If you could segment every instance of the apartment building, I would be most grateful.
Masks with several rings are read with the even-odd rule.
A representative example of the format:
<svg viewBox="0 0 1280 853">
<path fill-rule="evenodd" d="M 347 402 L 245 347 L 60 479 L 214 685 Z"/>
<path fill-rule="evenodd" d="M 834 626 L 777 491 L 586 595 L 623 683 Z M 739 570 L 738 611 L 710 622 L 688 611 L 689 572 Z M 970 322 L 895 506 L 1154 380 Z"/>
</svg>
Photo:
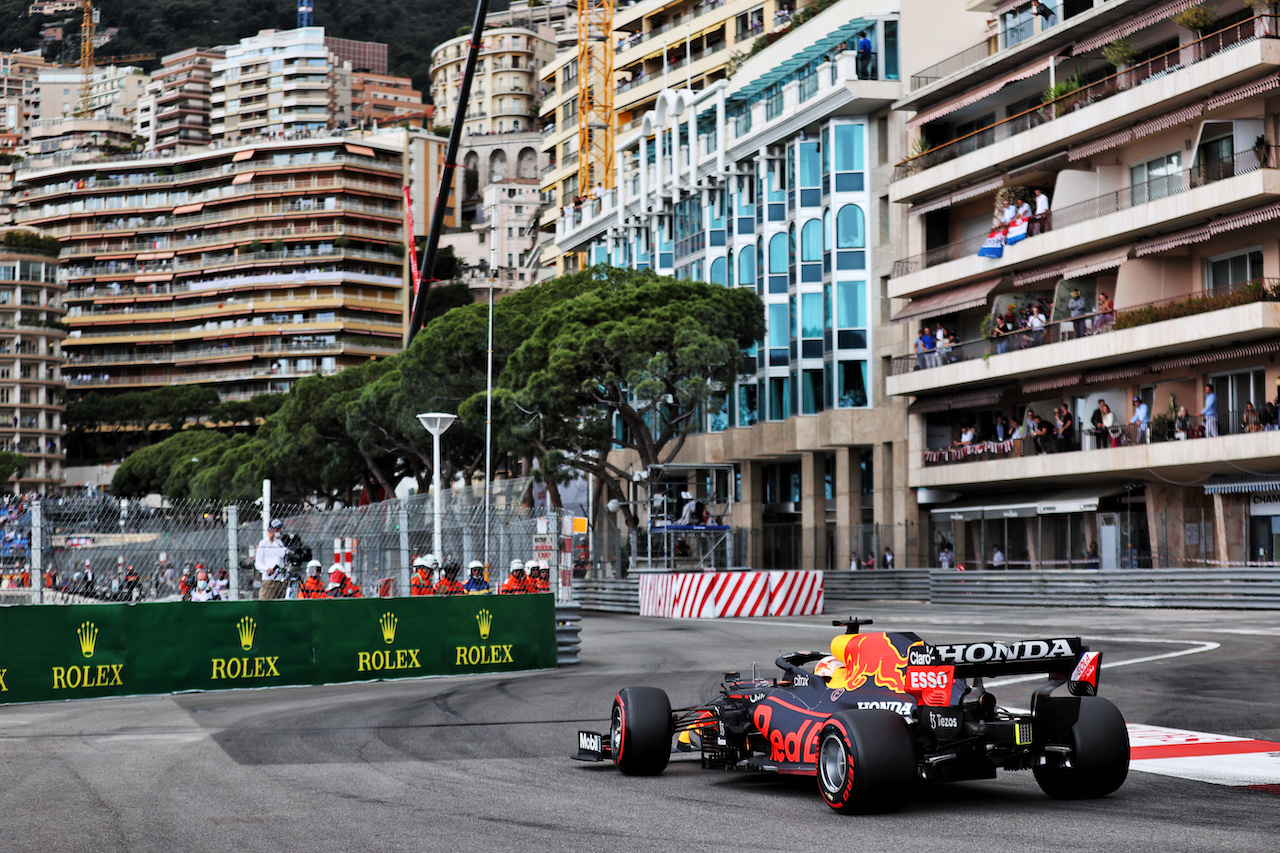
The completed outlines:
<svg viewBox="0 0 1280 853">
<path fill-rule="evenodd" d="M 133 104 L 132 113 L 135 137 L 143 141 L 144 150 L 169 151 L 181 148 L 207 146 L 210 141 L 210 100 L 213 63 L 224 58 L 221 48 L 190 48 L 161 58 L 161 67 L 153 72 L 144 92 Z"/>
<path fill-rule="evenodd" d="M 303 134 L 351 124 L 351 64 L 326 42 L 324 27 L 307 27 L 284 31 L 264 30 L 225 49 L 225 57 L 214 62 L 210 101 L 212 139 L 232 142 L 244 136 Z M 372 53 L 361 61 L 374 61 L 377 53 Z"/>
<path fill-rule="evenodd" d="M 330 372 L 400 351 L 407 319 L 404 185 L 411 188 L 415 221 L 426 221 L 445 143 L 419 130 L 396 129 L 368 135 L 325 134 L 204 149 L 161 158 L 98 161 L 93 164 L 19 171 L 17 222 L 62 239 L 60 280 L 67 284 L 67 388 L 72 397 L 93 390 L 110 392 L 188 383 L 213 387 L 225 399 L 288 390 L 300 376 Z"/>
<path fill-rule="evenodd" d="M 942 345 L 897 353 L 887 393 L 909 403 L 909 484 L 918 499 L 930 549 L 952 544 L 960 563 L 990 567 L 996 547 L 1010 567 L 1170 567 L 1275 562 L 1280 541 L 1280 440 L 1270 408 L 1280 386 L 1280 248 L 1275 225 L 1280 209 L 1276 114 L 1280 87 L 1280 28 L 1272 11 L 1229 0 L 1214 5 L 1212 19 L 1195 21 L 1185 13 L 1192 3 L 1095 0 L 1042 3 L 1049 15 L 1033 14 L 1029 3 L 968 2 L 973 17 L 994 22 L 986 35 L 952 56 L 910 73 L 908 91 L 896 104 L 911 131 L 913 155 L 896 164 L 890 199 L 908 212 L 907 249 L 894 265 L 888 295 L 900 301 L 893 319 L 915 340 L 940 326 L 950 331 Z M 1052 211 L 1032 219 L 1025 240 L 1016 208 L 1025 199 L 1035 211 L 1037 190 Z M 1012 203 L 1013 228 L 994 230 Z"/>
<path fill-rule="evenodd" d="M 537 126 L 540 95 L 539 78 L 542 68 L 556 56 L 557 34 L 550 26 L 540 25 L 536 30 L 523 27 L 495 27 L 484 31 L 466 115 L 460 118 L 464 121 L 464 134 L 471 135 L 527 131 Z M 436 109 L 433 121 L 438 125 L 451 125 L 458 120 L 457 109 L 458 95 L 469 50 L 471 35 L 467 34 L 444 42 L 432 51 L 431 90 Z"/>
<path fill-rule="evenodd" d="M 57 259 L 43 255 L 0 248 L 0 447 L 26 456 L 30 465 L 17 482 L 18 492 L 44 492 L 61 485 L 64 457 L 61 390 L 63 355 L 61 345 L 66 335 L 60 324 L 64 313 L 62 298 L 66 288 L 59 283 Z"/>
<path fill-rule="evenodd" d="M 425 108 L 422 102 L 422 93 L 414 88 L 409 78 L 380 73 L 353 71 L 351 78 L 352 91 L 350 124 L 369 128 L 385 124 L 405 115 L 420 115 Z M 430 126 L 429 122 L 419 122 L 419 126 Z"/>
<path fill-rule="evenodd" d="M 903 326 L 889 324 L 886 288 L 893 261 L 904 248 L 902 216 L 887 203 L 892 164 L 903 156 L 904 116 L 888 108 L 905 93 L 897 69 L 923 60 L 936 33 L 969 31 L 977 39 L 985 27 L 962 10 L 932 10 L 933 4 L 839 0 L 745 60 L 733 76 L 695 88 L 668 88 L 617 137 L 616 187 L 554 210 L 556 246 L 567 256 L 735 287 L 753 287 L 765 303 L 767 332 L 752 350 L 724 411 L 705 413 L 701 431 L 680 451 L 681 464 L 733 466 L 736 497 L 735 526 L 758 532 L 743 559 L 760 568 L 839 568 L 889 547 L 901 565 L 917 565 L 920 553 L 914 495 L 908 488 L 904 404 L 884 393 L 887 367 L 908 342 Z M 874 61 L 857 47 L 863 37 L 880 46 Z"/>
</svg>

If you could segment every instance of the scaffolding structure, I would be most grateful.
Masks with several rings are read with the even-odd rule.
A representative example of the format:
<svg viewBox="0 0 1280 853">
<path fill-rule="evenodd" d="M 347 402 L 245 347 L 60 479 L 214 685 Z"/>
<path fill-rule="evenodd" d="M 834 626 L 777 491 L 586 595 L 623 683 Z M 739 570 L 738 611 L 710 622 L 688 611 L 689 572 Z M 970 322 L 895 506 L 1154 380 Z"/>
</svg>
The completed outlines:
<svg viewBox="0 0 1280 853">
<path fill-rule="evenodd" d="M 649 499 L 649 518 L 646 530 L 649 571 L 665 572 L 716 571 L 735 567 L 732 527 L 734 466 L 730 464 L 667 464 L 650 466 L 648 483 Z"/>
<path fill-rule="evenodd" d="M 614 89 L 613 0 L 578 0 L 578 92 L 579 193 L 587 196 L 597 185 L 606 190 L 614 188 Z"/>
</svg>

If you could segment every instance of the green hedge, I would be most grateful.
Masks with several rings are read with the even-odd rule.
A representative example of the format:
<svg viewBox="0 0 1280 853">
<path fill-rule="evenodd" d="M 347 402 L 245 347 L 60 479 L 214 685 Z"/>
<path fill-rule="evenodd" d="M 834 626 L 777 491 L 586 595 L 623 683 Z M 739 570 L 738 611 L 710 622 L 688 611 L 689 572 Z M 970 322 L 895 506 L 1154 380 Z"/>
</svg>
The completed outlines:
<svg viewBox="0 0 1280 853">
<path fill-rule="evenodd" d="M 17 252 L 24 252 L 40 254 L 55 257 L 59 255 L 61 246 L 60 241 L 55 237 L 42 235 L 32 231 L 20 230 L 11 230 L 4 232 L 2 240 L 4 248 Z"/>
<path fill-rule="evenodd" d="M 1182 300 L 1127 309 L 1116 316 L 1114 329 L 1131 328 L 1157 322 L 1176 319 L 1237 306 L 1266 301 L 1280 301 L 1280 289 L 1259 280 L 1244 285 L 1229 293 L 1195 296 Z"/>
</svg>

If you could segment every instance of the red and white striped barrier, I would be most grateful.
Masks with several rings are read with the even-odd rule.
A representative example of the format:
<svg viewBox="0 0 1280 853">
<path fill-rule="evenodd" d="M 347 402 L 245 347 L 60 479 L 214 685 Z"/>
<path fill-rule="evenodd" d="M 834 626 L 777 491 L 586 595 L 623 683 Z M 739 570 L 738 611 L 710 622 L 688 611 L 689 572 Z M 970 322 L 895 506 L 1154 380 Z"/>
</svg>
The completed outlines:
<svg viewBox="0 0 1280 853">
<path fill-rule="evenodd" d="M 818 615 L 824 611 L 823 572 L 791 571 L 769 572 L 670 573 L 641 575 L 639 585 L 640 615 L 668 618 L 728 618 L 733 617 Z"/>
<path fill-rule="evenodd" d="M 355 548 L 355 539 L 351 538 L 335 537 L 334 542 L 333 563 L 342 565 L 345 571 L 350 574 L 352 570 L 354 552 Z"/>
</svg>

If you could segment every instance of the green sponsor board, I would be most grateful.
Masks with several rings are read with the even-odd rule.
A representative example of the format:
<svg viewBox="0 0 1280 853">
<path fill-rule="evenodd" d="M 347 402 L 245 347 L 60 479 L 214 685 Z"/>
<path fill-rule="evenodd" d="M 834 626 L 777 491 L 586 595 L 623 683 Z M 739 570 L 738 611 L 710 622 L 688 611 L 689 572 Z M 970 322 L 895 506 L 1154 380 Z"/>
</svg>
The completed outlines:
<svg viewBox="0 0 1280 853">
<path fill-rule="evenodd" d="M 170 692 L 183 690 L 316 684 L 375 679 L 541 669 L 556 666 L 554 598 L 547 594 L 528 595 L 199 603 L 183 602 L 128 605 L 15 606 L 0 608 L 0 703 Z"/>
</svg>

